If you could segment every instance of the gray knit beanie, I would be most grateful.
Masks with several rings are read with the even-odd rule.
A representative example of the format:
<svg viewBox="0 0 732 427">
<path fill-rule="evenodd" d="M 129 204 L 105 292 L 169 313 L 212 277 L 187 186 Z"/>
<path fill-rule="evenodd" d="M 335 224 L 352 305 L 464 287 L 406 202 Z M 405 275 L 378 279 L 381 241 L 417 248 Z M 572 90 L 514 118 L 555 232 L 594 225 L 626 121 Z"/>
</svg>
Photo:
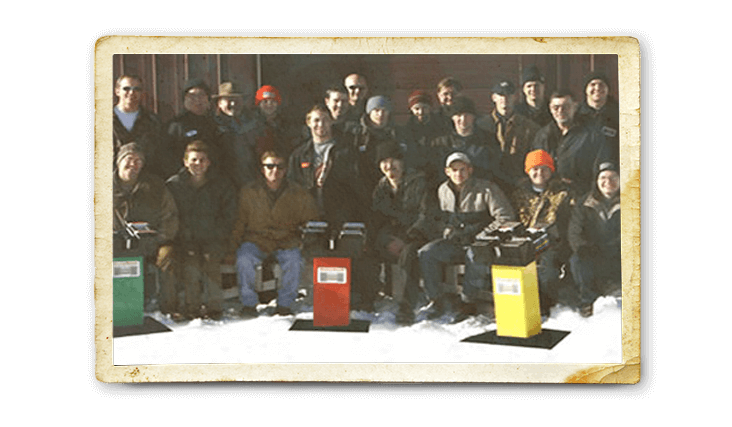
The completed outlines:
<svg viewBox="0 0 732 427">
<path fill-rule="evenodd" d="M 377 108 L 383 109 L 389 111 L 387 112 L 392 112 L 392 108 L 391 101 L 387 97 L 381 96 L 375 96 L 368 99 L 366 106 L 366 113 L 369 114 L 373 110 Z"/>
</svg>

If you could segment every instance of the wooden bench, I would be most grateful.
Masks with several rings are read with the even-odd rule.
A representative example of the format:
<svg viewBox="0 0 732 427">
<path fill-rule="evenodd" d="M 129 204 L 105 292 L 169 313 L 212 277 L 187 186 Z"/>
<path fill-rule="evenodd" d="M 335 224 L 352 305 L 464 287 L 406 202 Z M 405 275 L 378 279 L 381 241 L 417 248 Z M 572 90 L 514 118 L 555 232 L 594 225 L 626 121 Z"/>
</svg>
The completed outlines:
<svg viewBox="0 0 732 427">
<path fill-rule="evenodd" d="M 255 291 L 259 293 L 264 292 L 272 292 L 277 290 L 282 276 L 282 268 L 275 262 L 258 265 L 256 273 Z M 221 263 L 221 270 L 224 299 L 238 298 L 238 285 L 236 277 L 236 267 L 234 263 Z M 446 267 L 443 273 L 443 281 L 446 292 L 458 293 L 465 273 L 465 264 L 453 264 Z M 403 297 L 406 280 L 406 272 L 396 264 L 386 264 L 389 268 L 388 278 L 391 282 L 393 297 L 398 300 Z M 307 296 L 312 296 L 312 263 L 305 260 L 301 273 L 301 279 L 299 288 L 305 290 Z"/>
<path fill-rule="evenodd" d="M 256 267 L 255 291 L 259 293 L 277 290 L 282 277 L 282 268 L 275 262 L 270 262 L 266 261 Z M 238 287 L 236 267 L 235 263 L 222 263 L 220 269 L 222 277 L 222 286 L 225 299 L 238 298 L 239 294 Z"/>
</svg>

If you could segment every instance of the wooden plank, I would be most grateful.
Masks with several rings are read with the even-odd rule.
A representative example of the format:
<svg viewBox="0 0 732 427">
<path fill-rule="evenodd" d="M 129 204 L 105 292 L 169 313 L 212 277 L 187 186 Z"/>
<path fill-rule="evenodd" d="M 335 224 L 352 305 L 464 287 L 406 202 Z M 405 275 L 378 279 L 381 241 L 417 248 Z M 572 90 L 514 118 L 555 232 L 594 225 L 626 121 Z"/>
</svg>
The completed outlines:
<svg viewBox="0 0 732 427">
<path fill-rule="evenodd" d="M 160 55 L 156 55 L 156 84 L 158 92 L 158 117 L 165 123 L 182 111 L 182 95 L 181 93 L 184 82 L 182 69 L 183 63 L 183 55 L 173 55 L 164 54 Z"/>
<path fill-rule="evenodd" d="M 231 81 L 242 88 L 242 92 L 246 95 L 245 98 L 246 105 L 253 106 L 254 99 L 254 95 L 257 89 L 256 84 L 256 59 L 255 55 L 234 54 L 230 55 L 220 55 L 221 59 L 221 67 L 220 71 L 221 77 L 221 82 Z"/>
</svg>

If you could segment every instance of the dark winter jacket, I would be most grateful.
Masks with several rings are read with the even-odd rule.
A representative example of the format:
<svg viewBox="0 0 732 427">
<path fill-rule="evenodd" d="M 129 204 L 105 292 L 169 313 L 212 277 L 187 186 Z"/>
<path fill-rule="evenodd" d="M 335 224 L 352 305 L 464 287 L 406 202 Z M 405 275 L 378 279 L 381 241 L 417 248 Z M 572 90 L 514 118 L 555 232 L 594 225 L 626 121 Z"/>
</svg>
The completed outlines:
<svg viewBox="0 0 732 427">
<path fill-rule="evenodd" d="M 619 104 L 614 100 L 609 98 L 604 106 L 600 109 L 596 110 L 588 105 L 586 101 L 581 104 L 575 116 L 576 121 L 585 125 L 597 127 L 607 140 L 610 148 L 610 161 L 619 165 Z"/>
<path fill-rule="evenodd" d="M 430 167 L 427 171 L 428 179 L 439 182 L 444 179 L 444 170 L 447 157 L 452 153 L 458 151 L 466 153 L 471 160 L 474 177 L 494 181 L 508 181 L 508 177 L 500 170 L 501 156 L 500 148 L 494 136 L 475 126 L 473 134 L 464 138 L 454 131 L 448 135 L 436 138 L 431 142 Z"/>
<path fill-rule="evenodd" d="M 392 146 L 397 147 L 399 144 L 396 128 L 390 123 L 384 128 L 376 128 L 371 121 L 368 115 L 363 115 L 360 122 L 359 126 L 352 130 L 350 145 L 357 156 L 357 170 L 358 176 L 366 190 L 367 194 L 371 195 L 378 182 L 382 176 L 377 158 L 378 152 L 386 146 Z"/>
<path fill-rule="evenodd" d="M 387 178 L 383 177 L 379 182 L 373 194 L 373 212 L 379 218 L 376 222 L 378 231 L 387 226 L 392 234 L 406 235 L 406 231 L 416 222 L 419 217 L 420 206 L 425 196 L 427 185 L 426 179 L 423 173 L 408 169 L 405 173 L 401 185 L 394 192 Z"/>
<path fill-rule="evenodd" d="M 619 195 L 609 200 L 605 198 L 595 189 L 579 199 L 572 213 L 569 225 L 568 236 L 570 246 L 575 253 L 582 253 L 592 256 L 619 258 L 621 237 L 620 222 L 620 204 Z"/>
<path fill-rule="evenodd" d="M 568 183 L 575 194 L 584 194 L 594 187 L 594 171 L 601 162 L 609 160 L 609 148 L 605 137 L 595 128 L 576 124 L 572 126 L 566 134 L 562 135 L 556 123 L 552 122 L 538 131 L 534 140 L 533 149 L 543 149 L 553 156 L 557 175 Z"/>
<path fill-rule="evenodd" d="M 363 113 L 354 108 L 349 106 L 349 107 L 345 114 L 342 114 L 338 119 L 333 122 L 333 129 L 341 133 L 341 134 L 352 133 L 354 129 L 360 125 L 360 120 Z"/>
<path fill-rule="evenodd" d="M 540 128 L 537 124 L 523 116 L 514 113 L 503 121 L 495 108 L 488 117 L 489 119 L 487 124 L 489 132 L 494 135 L 499 144 L 502 154 L 500 167 L 503 173 L 507 175 L 510 180 L 510 185 L 511 189 L 521 180 L 525 178 L 524 163 L 526 155 L 531 149 L 536 134 Z"/>
<path fill-rule="evenodd" d="M 138 116 L 133 126 L 132 130 L 128 131 L 118 118 L 113 112 L 113 128 L 114 160 L 116 158 L 119 148 L 124 145 L 131 142 L 136 142 L 143 152 L 148 172 L 160 176 L 162 171 L 155 169 L 158 163 L 157 158 L 162 148 L 163 141 L 162 124 L 157 116 L 141 107 L 139 110 Z"/>
<path fill-rule="evenodd" d="M 245 184 L 254 180 L 260 175 L 258 157 L 255 150 L 254 130 L 256 125 L 254 120 L 245 116 L 233 117 L 224 114 L 220 114 L 215 117 L 224 153 L 220 170 L 229 177 L 237 189 L 242 188 Z"/>
<path fill-rule="evenodd" d="M 191 176 L 187 169 L 183 168 L 179 173 L 171 177 L 165 184 L 173 195 L 178 209 L 180 227 L 175 240 L 176 245 L 184 250 L 213 255 L 223 255 L 227 249 L 229 237 L 231 233 L 236 212 L 236 193 L 229 179 L 214 172 L 208 173 L 206 182 L 201 186 L 197 188 L 191 183 Z"/>
<path fill-rule="evenodd" d="M 267 151 L 275 151 L 279 154 L 287 158 L 300 143 L 302 136 L 302 122 L 295 123 L 286 112 L 278 108 L 277 114 L 273 120 L 268 120 L 258 107 L 254 113 L 254 118 L 256 125 L 253 131 L 255 142 L 255 150 L 258 158 Z"/>
<path fill-rule="evenodd" d="M 304 187 L 315 199 L 321 218 L 330 223 L 335 224 L 350 221 L 363 221 L 368 217 L 370 202 L 370 193 L 367 193 L 362 183 L 357 179 L 356 156 L 351 147 L 338 139 L 327 155 L 325 178 L 321 186 L 317 185 L 316 178 L 314 144 L 312 138 L 294 150 L 290 157 L 288 169 L 288 179 Z"/>
<path fill-rule="evenodd" d="M 441 120 L 438 114 L 432 113 L 427 123 L 422 123 L 414 115 L 410 116 L 407 122 L 401 129 L 402 139 L 406 146 L 405 157 L 406 166 L 412 168 L 425 172 L 429 166 L 431 146 L 431 141 L 437 138 L 452 133 L 452 127 L 445 126 L 445 122 Z"/>
<path fill-rule="evenodd" d="M 113 180 L 113 203 L 114 231 L 122 230 L 124 226 L 119 219 L 120 218 L 127 222 L 147 222 L 151 228 L 158 232 L 154 239 L 158 245 L 172 242 L 175 237 L 179 227 L 178 210 L 174 198 L 161 178 L 143 171 L 139 176 L 136 184 L 130 189 L 125 189 L 115 169 Z"/>
<path fill-rule="evenodd" d="M 523 116 L 531 120 L 541 127 L 545 126 L 552 122 L 553 118 L 550 112 L 547 103 L 538 108 L 534 108 L 524 101 L 514 107 L 515 113 Z"/>
<path fill-rule="evenodd" d="M 220 142 L 218 131 L 218 126 L 211 116 L 207 115 L 200 116 L 188 111 L 172 119 L 166 126 L 167 132 L 166 148 L 161 154 L 159 160 L 166 178 L 176 174 L 182 165 L 185 148 L 188 144 L 196 140 L 200 140 L 210 146 L 209 157 L 213 168 L 218 169 L 223 152 Z"/>
</svg>

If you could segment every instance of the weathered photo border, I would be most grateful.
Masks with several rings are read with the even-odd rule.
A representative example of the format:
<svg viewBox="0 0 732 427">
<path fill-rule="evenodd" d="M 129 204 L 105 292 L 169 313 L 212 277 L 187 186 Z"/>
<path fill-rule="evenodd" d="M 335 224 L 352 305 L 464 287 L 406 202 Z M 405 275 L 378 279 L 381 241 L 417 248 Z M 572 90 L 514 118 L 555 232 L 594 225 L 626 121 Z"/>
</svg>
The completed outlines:
<svg viewBox="0 0 732 427">
<path fill-rule="evenodd" d="M 413 38 L 387 37 L 352 38 L 342 37 L 191 37 L 107 36 L 99 39 L 95 47 L 94 70 L 95 128 L 94 132 L 95 186 L 94 190 L 95 240 L 95 311 L 96 378 L 105 382 L 199 382 L 203 381 L 380 382 L 621 383 L 632 384 L 640 381 L 640 294 L 640 240 L 641 236 L 640 191 L 640 47 L 637 39 L 630 37 L 490 38 L 460 38 L 438 37 Z M 617 364 L 525 363 L 416 363 L 280 364 L 253 363 L 239 364 L 200 364 L 115 366 L 113 354 L 112 289 L 112 167 L 112 139 L 113 60 L 114 54 L 182 54 L 186 53 L 241 54 L 271 53 L 276 54 L 343 54 L 350 53 L 377 54 L 618 54 L 618 88 L 620 127 L 620 163 L 622 246 L 622 362 Z"/>
</svg>

